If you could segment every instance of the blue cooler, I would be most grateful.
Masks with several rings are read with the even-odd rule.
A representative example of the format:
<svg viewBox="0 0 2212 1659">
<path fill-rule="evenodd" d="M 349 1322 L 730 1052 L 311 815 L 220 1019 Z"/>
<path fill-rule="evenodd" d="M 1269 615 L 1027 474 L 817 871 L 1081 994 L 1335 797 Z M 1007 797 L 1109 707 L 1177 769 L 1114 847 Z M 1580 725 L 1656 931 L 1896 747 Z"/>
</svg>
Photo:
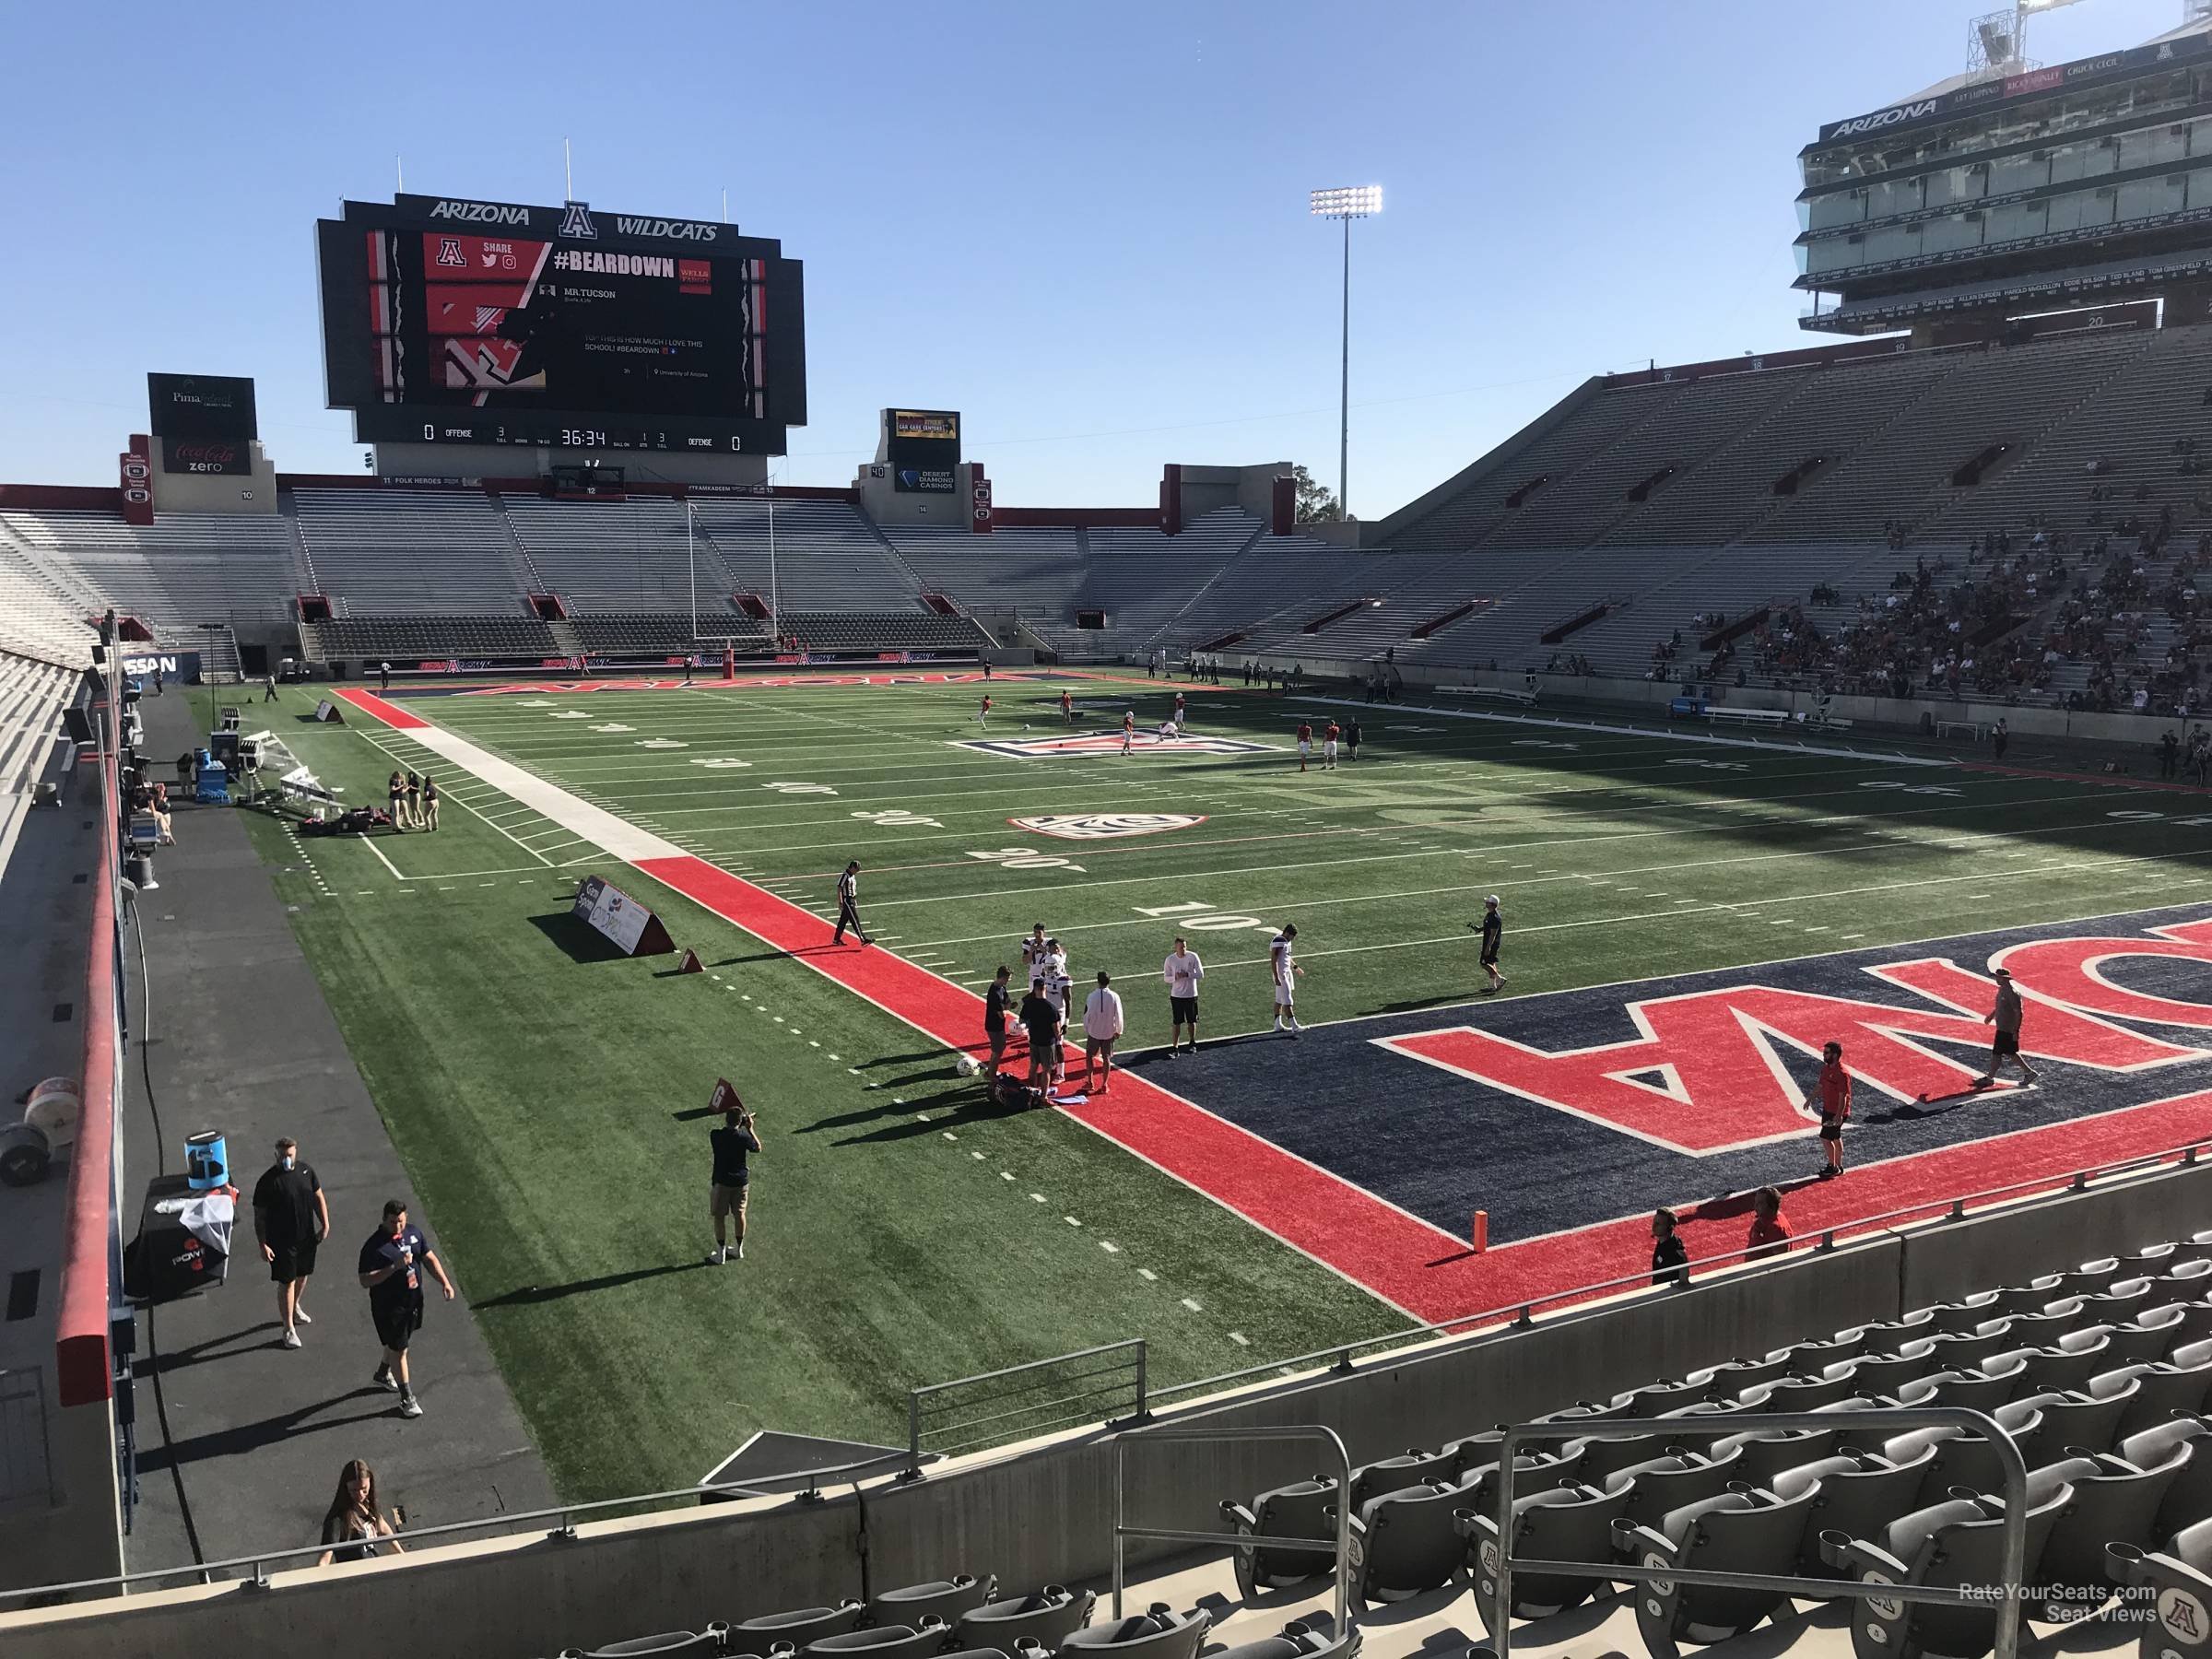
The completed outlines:
<svg viewBox="0 0 2212 1659">
<path fill-rule="evenodd" d="M 188 1187 L 194 1191 L 206 1191 L 230 1184 L 226 1137 L 220 1132 L 207 1131 L 189 1136 L 185 1144 L 185 1175 Z"/>
</svg>

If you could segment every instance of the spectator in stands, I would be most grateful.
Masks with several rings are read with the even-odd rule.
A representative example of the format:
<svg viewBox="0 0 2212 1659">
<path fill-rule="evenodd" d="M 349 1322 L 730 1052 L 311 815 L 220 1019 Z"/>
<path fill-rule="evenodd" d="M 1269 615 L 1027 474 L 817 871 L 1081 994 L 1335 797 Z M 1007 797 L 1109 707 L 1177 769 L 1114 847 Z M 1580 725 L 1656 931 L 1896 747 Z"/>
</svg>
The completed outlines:
<svg viewBox="0 0 2212 1659">
<path fill-rule="evenodd" d="M 1091 1088 L 1093 1062 L 1097 1061 L 1102 1068 L 1097 1093 L 1110 1092 L 1114 1044 L 1124 1030 L 1124 1018 L 1121 998 L 1111 987 L 1110 974 L 1101 970 L 1096 975 L 1096 988 L 1087 998 L 1085 1017 L 1085 1091 Z"/>
<path fill-rule="evenodd" d="M 1654 1242 L 1652 1257 L 1652 1281 L 1654 1286 L 1687 1284 L 1689 1277 L 1688 1250 L 1677 1233 L 1677 1220 L 1671 1210 L 1662 1207 L 1655 1211 L 1650 1230 Z"/>
<path fill-rule="evenodd" d="M 325 1547 L 316 1564 L 320 1566 L 367 1559 L 382 1553 L 405 1553 L 395 1535 L 394 1517 L 388 1519 L 382 1509 L 377 1479 L 370 1465 L 356 1458 L 343 1466 L 332 1501 L 323 1522 L 321 1541 Z"/>
<path fill-rule="evenodd" d="M 1776 1187 L 1767 1184 L 1754 1194 L 1754 1214 L 1747 1236 L 1747 1260 L 1758 1260 L 1786 1253 L 1793 1230 L 1782 1215 L 1782 1194 Z"/>
</svg>

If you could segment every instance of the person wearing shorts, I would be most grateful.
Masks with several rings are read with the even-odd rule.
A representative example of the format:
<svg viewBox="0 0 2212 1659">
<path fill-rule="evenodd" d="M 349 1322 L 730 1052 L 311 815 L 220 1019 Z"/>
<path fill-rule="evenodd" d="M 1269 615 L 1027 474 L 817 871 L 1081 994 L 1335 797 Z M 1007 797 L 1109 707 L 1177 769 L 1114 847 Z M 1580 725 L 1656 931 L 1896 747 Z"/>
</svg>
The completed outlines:
<svg viewBox="0 0 2212 1659">
<path fill-rule="evenodd" d="M 2020 1034 L 2024 1007 L 2009 971 L 2000 967 L 1993 971 L 1996 982 L 1995 1004 L 1983 1021 L 1995 1026 L 1987 1072 L 1974 1082 L 1975 1088 L 1993 1087 L 1998 1068 L 2008 1059 L 2017 1065 L 2025 1083 L 2034 1084 L 2039 1075 L 2028 1065 L 2020 1052 Z"/>
<path fill-rule="evenodd" d="M 739 1101 L 724 1111 L 723 1127 L 710 1132 L 712 1164 L 711 1182 L 710 1209 L 716 1244 L 706 1259 L 710 1265 L 723 1265 L 733 1259 L 743 1259 L 747 1230 L 749 1186 L 749 1157 L 762 1151 L 753 1115 Z M 725 1241 L 725 1225 L 735 1223 L 735 1246 Z"/>
<path fill-rule="evenodd" d="M 1355 717 L 1345 723 L 1344 736 L 1347 759 L 1356 762 L 1362 740 L 1362 730 L 1359 720 Z"/>
<path fill-rule="evenodd" d="M 1824 1045 L 1819 1084 L 1821 1121 L 1819 1134 L 1825 1159 L 1818 1179 L 1832 1179 L 1843 1171 L 1842 1140 L 1843 1127 L 1851 1113 L 1852 1079 L 1842 1062 L 1842 1045 L 1832 1040 Z"/>
<path fill-rule="evenodd" d="M 1338 745 L 1341 733 L 1339 725 L 1333 719 L 1324 729 L 1324 770 L 1336 770 Z"/>
<path fill-rule="evenodd" d="M 1085 1037 L 1085 1090 L 1090 1091 L 1094 1063 L 1103 1068 L 1097 1093 L 1110 1092 L 1114 1045 L 1124 1027 L 1124 1012 L 1118 994 L 1112 990 L 1110 974 L 1100 970 L 1096 976 L 1097 988 L 1088 995 L 1084 1018 Z"/>
<path fill-rule="evenodd" d="M 978 715 L 979 725 L 987 731 L 987 717 L 993 706 L 993 700 L 987 693 L 982 699 Z"/>
<path fill-rule="evenodd" d="M 1018 1012 L 1027 1034 L 1030 1058 L 1029 1081 L 1032 1086 L 1048 1088 L 1056 1077 L 1062 1060 L 1060 1040 L 1063 1022 L 1059 1004 L 1046 994 L 1042 984 L 1034 982 Z"/>
<path fill-rule="evenodd" d="M 330 1223 L 327 1201 L 314 1170 L 299 1159 L 297 1142 L 288 1136 L 275 1142 L 276 1160 L 254 1185 L 252 1208 L 256 1236 L 276 1288 L 284 1349 L 297 1349 L 302 1346 L 297 1326 L 314 1323 L 302 1305 L 305 1284 L 314 1270 L 319 1244 L 328 1235 Z"/>
<path fill-rule="evenodd" d="M 1477 925 L 1481 939 L 1478 962 L 1489 978 L 1488 992 L 1494 994 L 1505 982 L 1499 966 L 1501 943 L 1502 924 L 1499 896 L 1486 895 L 1484 914 Z"/>
<path fill-rule="evenodd" d="M 1189 1028 L 1188 1053 L 1195 1053 L 1199 1009 L 1198 988 L 1206 969 L 1197 954 L 1188 948 L 1185 937 L 1179 935 L 1173 940 L 1173 948 L 1163 962 L 1162 975 L 1171 994 L 1171 1030 L 1169 1057 L 1176 1055 L 1184 1027 Z"/>
<path fill-rule="evenodd" d="M 1072 694 L 1065 688 L 1060 695 L 1060 704 L 1064 724 L 1073 724 Z"/>
<path fill-rule="evenodd" d="M 421 1327 L 426 1299 L 421 1287 L 421 1271 L 427 1266 L 438 1278 L 444 1297 L 451 1301 L 456 1291 L 429 1240 L 410 1223 L 405 1203 L 393 1199 L 384 1206 L 382 1224 L 361 1247 L 358 1264 L 359 1284 L 369 1292 L 372 1323 L 382 1348 L 382 1359 L 371 1379 L 376 1386 L 400 1394 L 400 1416 L 418 1418 L 423 1411 L 411 1388 L 408 1352 L 413 1334 Z"/>
<path fill-rule="evenodd" d="M 1125 756 L 1132 752 L 1135 726 L 1133 711 L 1125 711 L 1122 721 L 1122 745 L 1121 753 Z"/>
<path fill-rule="evenodd" d="M 1300 771 L 1307 772 L 1312 744 L 1313 731 L 1310 723 L 1301 721 L 1297 729 L 1297 746 L 1300 761 Z"/>
<path fill-rule="evenodd" d="M 395 829 L 403 831 L 406 829 L 406 785 L 403 773 L 395 769 L 389 778 L 387 786 L 388 803 L 388 814 Z"/>
<path fill-rule="evenodd" d="M 420 779 L 416 772 L 409 771 L 406 775 L 406 802 L 408 827 L 419 829 L 423 826 L 420 806 Z"/>
<path fill-rule="evenodd" d="M 440 792 L 431 775 L 426 772 L 422 777 L 421 813 L 422 827 L 430 831 L 437 831 L 439 824 Z"/>
</svg>

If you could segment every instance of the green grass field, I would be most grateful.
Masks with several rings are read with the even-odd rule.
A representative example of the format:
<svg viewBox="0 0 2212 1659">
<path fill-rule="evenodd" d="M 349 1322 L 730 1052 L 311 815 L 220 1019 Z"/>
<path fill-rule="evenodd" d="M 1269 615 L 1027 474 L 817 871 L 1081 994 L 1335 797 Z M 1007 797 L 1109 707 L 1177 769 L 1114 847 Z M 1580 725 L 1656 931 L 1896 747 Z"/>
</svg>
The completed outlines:
<svg viewBox="0 0 2212 1659">
<path fill-rule="evenodd" d="M 255 836 L 442 1245 L 563 1493 L 577 1500 L 691 1481 L 757 1428 L 901 1440 L 906 1388 L 1142 1334 L 1158 1379 L 1194 1378 L 1406 1325 L 1397 1312 L 1058 1113 L 977 1113 L 944 1048 L 382 727 L 307 724 L 312 697 L 288 692 L 277 729 L 348 800 L 377 799 L 393 765 L 429 766 L 448 791 L 443 830 L 368 841 L 300 841 L 276 818 L 257 819 Z M 975 750 L 977 688 L 962 685 L 522 694 L 415 700 L 407 707 L 594 804 L 827 916 L 843 861 L 863 860 L 866 921 L 889 949 L 979 990 L 1037 919 L 1067 942 L 1078 986 L 1104 967 L 1125 991 L 1133 1047 L 1166 1041 L 1159 962 L 1179 925 L 1206 955 L 1209 1040 L 1270 1023 L 1265 934 L 1297 921 L 1309 1024 L 1466 1000 L 1481 982 L 1467 924 L 1488 890 L 1505 897 L 1512 995 L 2171 903 L 2212 890 L 2211 839 L 2193 803 L 2099 781 L 1909 766 L 1887 756 L 1797 754 L 1467 719 L 1422 709 L 1365 710 L 1368 747 L 1357 765 L 1300 774 L 1290 743 L 1301 702 L 1190 687 L 1193 731 L 1278 746 L 1250 754 L 1026 758 Z M 735 1078 L 763 1113 L 751 1256 L 740 1268 L 705 1268 L 706 1122 L 691 1120 L 719 1074 Z M 596 869 L 658 908 L 714 975 L 668 978 L 669 959 L 601 959 L 566 913 L 577 878 Z M 1174 833 L 1096 841 L 1047 840 L 1009 824 L 1020 816 L 1145 812 L 1205 815 Z M 991 738 L 1060 735 L 1059 684 L 999 680 Z M 1082 730 L 1166 713 L 1160 688 L 1075 681 Z"/>
</svg>

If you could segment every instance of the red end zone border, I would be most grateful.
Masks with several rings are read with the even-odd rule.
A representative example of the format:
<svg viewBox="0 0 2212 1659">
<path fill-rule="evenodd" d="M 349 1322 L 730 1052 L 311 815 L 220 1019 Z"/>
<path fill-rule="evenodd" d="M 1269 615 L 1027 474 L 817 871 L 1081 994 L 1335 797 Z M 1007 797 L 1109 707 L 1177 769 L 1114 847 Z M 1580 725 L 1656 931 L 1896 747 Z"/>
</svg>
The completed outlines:
<svg viewBox="0 0 2212 1659">
<path fill-rule="evenodd" d="M 1648 1217 L 1642 1214 L 1504 1244 L 1476 1256 L 1463 1241 L 1134 1073 L 1122 1072 L 1112 1096 L 1060 1111 L 1418 1320 L 1435 1324 L 1637 1274 L 1649 1259 Z M 1845 1179 L 1792 1192 L 1788 1215 L 1800 1238 L 1918 1206 L 1937 1214 L 1954 1196 L 1997 1186 L 2049 1181 L 2053 1188 L 2088 1165 L 2153 1155 L 2201 1133 L 2212 1099 L 2208 1089 L 1853 1169 Z M 948 1047 L 981 1053 L 982 996 L 877 947 L 834 946 L 830 924 L 694 855 L 639 860 L 635 867 Z M 1683 1232 L 1693 1259 L 1740 1250 L 1747 1224 L 1733 1205 L 1711 1219 L 1686 1202 Z M 430 729 L 432 724 L 366 690 L 340 689 L 337 696 L 399 730 Z"/>
</svg>

